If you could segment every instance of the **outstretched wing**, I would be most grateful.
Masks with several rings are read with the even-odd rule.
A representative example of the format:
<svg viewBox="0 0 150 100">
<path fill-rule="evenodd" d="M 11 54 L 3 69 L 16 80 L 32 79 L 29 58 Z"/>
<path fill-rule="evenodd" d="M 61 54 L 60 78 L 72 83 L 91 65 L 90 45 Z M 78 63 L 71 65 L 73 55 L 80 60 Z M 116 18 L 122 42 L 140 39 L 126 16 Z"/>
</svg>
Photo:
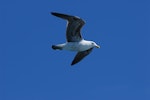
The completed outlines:
<svg viewBox="0 0 150 100">
<path fill-rule="evenodd" d="M 85 51 L 79 52 L 78 52 L 75 57 L 74 60 L 73 60 L 71 65 L 73 65 L 79 62 L 86 56 L 89 54 L 91 53 L 89 52 L 91 52 L 93 48 L 91 48 Z"/>
<path fill-rule="evenodd" d="M 58 13 L 54 12 L 51 13 L 51 14 L 58 17 L 62 18 L 68 21 L 66 33 L 66 38 L 68 42 L 78 42 L 82 40 L 82 37 L 80 31 L 82 27 L 85 23 L 81 18 L 74 16 L 63 14 Z"/>
</svg>

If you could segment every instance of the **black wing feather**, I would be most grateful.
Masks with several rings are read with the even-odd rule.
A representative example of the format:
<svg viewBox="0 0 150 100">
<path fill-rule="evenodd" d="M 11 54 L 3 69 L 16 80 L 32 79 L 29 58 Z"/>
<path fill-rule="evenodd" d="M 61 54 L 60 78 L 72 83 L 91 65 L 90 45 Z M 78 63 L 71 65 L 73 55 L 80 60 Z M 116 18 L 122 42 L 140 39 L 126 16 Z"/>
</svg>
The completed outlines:
<svg viewBox="0 0 150 100">
<path fill-rule="evenodd" d="M 54 12 L 51 13 L 51 14 L 58 17 L 62 18 L 68 21 L 66 33 L 66 36 L 67 42 L 78 42 L 82 40 L 82 37 L 80 31 L 82 27 L 85 23 L 81 18 L 74 16 L 63 14 L 58 13 Z"/>
<path fill-rule="evenodd" d="M 91 48 L 85 51 L 79 52 L 78 52 L 75 57 L 71 64 L 72 65 L 73 65 L 79 62 L 86 56 L 91 53 L 91 52 L 93 48 Z"/>
</svg>

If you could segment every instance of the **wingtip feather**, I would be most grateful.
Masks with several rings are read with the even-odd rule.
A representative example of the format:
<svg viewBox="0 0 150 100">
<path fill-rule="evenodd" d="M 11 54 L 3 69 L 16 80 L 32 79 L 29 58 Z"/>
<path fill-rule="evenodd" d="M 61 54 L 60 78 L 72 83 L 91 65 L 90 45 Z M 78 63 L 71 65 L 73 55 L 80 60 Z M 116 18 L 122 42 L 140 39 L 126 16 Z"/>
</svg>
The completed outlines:
<svg viewBox="0 0 150 100">
<path fill-rule="evenodd" d="M 71 66 L 72 66 L 76 63 L 74 63 L 72 61 Z"/>
</svg>

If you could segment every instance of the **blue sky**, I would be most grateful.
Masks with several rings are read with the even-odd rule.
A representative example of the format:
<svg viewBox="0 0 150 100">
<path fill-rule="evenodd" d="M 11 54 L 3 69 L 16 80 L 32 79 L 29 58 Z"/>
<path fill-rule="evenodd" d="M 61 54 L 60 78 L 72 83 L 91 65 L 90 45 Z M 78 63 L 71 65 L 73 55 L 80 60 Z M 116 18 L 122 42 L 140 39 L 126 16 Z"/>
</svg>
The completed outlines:
<svg viewBox="0 0 150 100">
<path fill-rule="evenodd" d="M 150 100 L 150 67 L 149 69 L 150 63 L 149 61 L 150 57 L 150 7 L 150 1 L 146 0 L 88 0 L 84 1 L 78 0 L 71 1 L 61 0 L 1 0 L 0 3 L 0 100 Z M 92 53 L 79 63 L 72 67 L 70 64 L 76 53 L 75 52 L 61 51 L 55 51 L 51 49 L 51 45 L 65 42 L 66 21 L 59 19 L 49 14 L 53 11 L 78 16 L 85 20 L 86 23 L 82 30 L 83 37 L 88 40 L 94 40 L 97 44 L 101 45 L 101 49 L 94 49 Z"/>
</svg>

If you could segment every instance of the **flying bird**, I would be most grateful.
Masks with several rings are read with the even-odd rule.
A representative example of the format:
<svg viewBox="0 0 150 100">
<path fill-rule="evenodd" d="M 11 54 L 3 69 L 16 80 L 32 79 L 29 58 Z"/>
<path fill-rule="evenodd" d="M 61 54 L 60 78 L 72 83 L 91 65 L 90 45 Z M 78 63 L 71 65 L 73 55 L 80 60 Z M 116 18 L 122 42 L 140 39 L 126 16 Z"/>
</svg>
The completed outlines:
<svg viewBox="0 0 150 100">
<path fill-rule="evenodd" d="M 53 12 L 51 12 L 51 14 L 57 17 L 67 20 L 67 24 L 66 37 L 66 41 L 67 39 L 66 43 L 59 44 L 55 45 L 52 45 L 52 49 L 57 50 L 66 50 L 73 51 L 77 52 L 77 53 L 74 59 L 71 64 L 72 65 L 73 65 L 79 62 L 86 56 L 89 54 L 90 54 L 94 47 L 99 48 L 101 47 L 98 45 L 93 41 L 84 40 L 80 32 L 82 27 L 85 23 L 82 19 L 76 16 L 72 16 L 70 15 L 64 14 Z"/>
</svg>

